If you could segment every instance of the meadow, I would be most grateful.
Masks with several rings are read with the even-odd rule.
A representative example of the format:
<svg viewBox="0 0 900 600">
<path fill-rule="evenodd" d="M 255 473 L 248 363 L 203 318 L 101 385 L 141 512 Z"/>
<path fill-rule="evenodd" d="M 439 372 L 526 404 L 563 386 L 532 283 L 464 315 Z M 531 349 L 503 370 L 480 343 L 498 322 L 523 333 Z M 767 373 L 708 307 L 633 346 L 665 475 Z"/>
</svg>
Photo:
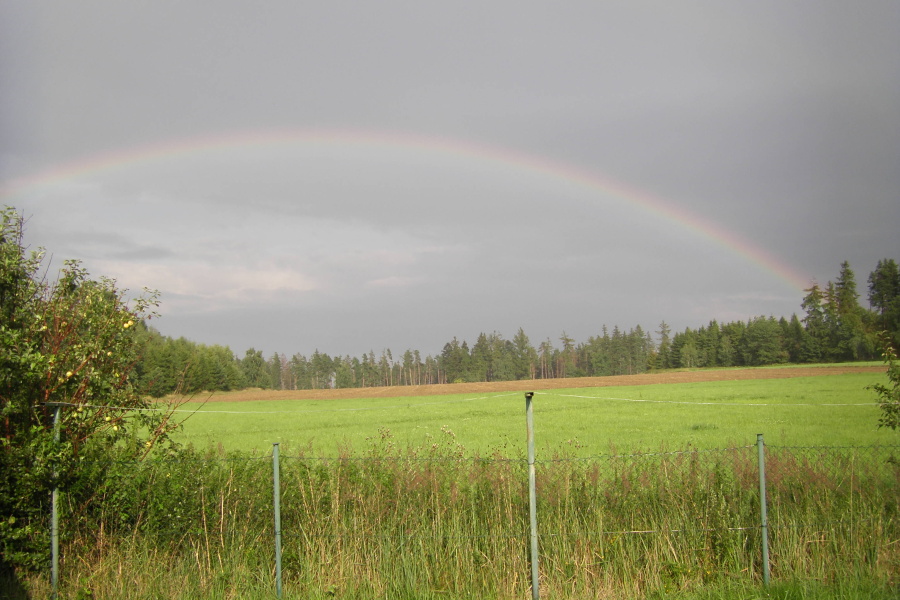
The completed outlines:
<svg viewBox="0 0 900 600">
<path fill-rule="evenodd" d="M 534 395 L 535 435 L 539 455 L 564 450 L 580 457 L 606 453 L 613 447 L 621 451 L 697 448 L 712 449 L 755 443 L 757 433 L 763 433 L 767 444 L 787 446 L 828 446 L 896 444 L 897 433 L 876 427 L 879 411 L 868 385 L 887 379 L 879 373 L 848 373 L 826 376 L 669 384 L 539 390 Z M 407 446 L 427 445 L 450 431 L 467 455 L 515 454 L 525 447 L 524 394 L 520 391 L 390 398 L 309 399 L 244 402 L 218 401 L 186 404 L 181 409 L 195 412 L 186 418 L 178 440 L 198 447 L 268 453 L 275 442 L 283 447 L 332 457 L 340 449 L 363 450 L 388 432 L 396 444 Z"/>
<path fill-rule="evenodd" d="M 527 473 L 522 391 L 383 398 L 306 399 L 248 402 L 213 401 L 194 407 L 179 436 L 192 447 L 176 458 L 97 465 L 93 500 L 88 506 L 63 503 L 62 598 L 274 598 L 272 443 L 279 443 L 285 598 L 352 599 L 524 598 L 530 596 Z M 538 390 L 534 396 L 542 598 L 619 600 L 757 598 L 840 600 L 895 598 L 900 581 L 900 451 L 898 433 L 877 428 L 878 409 L 867 386 L 884 376 L 879 373 L 849 373 L 814 377 Z M 771 585 L 763 589 L 756 433 L 766 434 Z M 31 597 L 48 596 L 47 578 L 33 576 L 24 582 Z"/>
</svg>

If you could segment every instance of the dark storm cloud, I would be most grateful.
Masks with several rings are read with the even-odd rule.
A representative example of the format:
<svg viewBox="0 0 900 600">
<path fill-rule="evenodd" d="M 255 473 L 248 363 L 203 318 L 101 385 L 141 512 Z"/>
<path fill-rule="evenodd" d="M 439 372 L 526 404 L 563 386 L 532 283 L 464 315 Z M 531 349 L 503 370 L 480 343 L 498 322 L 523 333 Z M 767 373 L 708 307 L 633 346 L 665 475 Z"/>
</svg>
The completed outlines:
<svg viewBox="0 0 900 600">
<path fill-rule="evenodd" d="M 4 5 L 0 10 L 0 184 L 48 171 L 2 197 L 31 216 L 28 235 L 60 257 L 84 258 L 93 271 L 162 290 L 164 332 L 204 341 L 290 352 L 319 347 L 334 353 L 357 353 L 380 347 L 416 347 L 430 353 L 453 335 L 474 338 L 478 331 L 497 329 L 510 336 L 521 325 L 533 338 L 594 335 L 602 324 L 653 328 L 664 318 L 676 327 L 797 311 L 802 292 L 727 246 L 731 236 L 749 240 L 788 268 L 822 281 L 835 277 L 841 260 L 850 260 L 861 283 L 880 257 L 897 257 L 896 224 L 900 222 L 900 6 L 895 3 L 503 2 L 466 6 L 391 1 L 351 6 L 286 2 L 112 3 L 87 1 Z M 613 180 L 656 201 L 656 207 L 598 186 L 574 184 L 560 167 Z M 368 144 L 330 143 L 286 134 L 312 131 L 371 132 Z M 658 212 L 662 206 L 719 233 L 718 242 Z M 232 144 L 187 151 L 188 141 L 231 136 Z M 429 144 L 385 143 L 404 136 L 435 140 Z"/>
</svg>

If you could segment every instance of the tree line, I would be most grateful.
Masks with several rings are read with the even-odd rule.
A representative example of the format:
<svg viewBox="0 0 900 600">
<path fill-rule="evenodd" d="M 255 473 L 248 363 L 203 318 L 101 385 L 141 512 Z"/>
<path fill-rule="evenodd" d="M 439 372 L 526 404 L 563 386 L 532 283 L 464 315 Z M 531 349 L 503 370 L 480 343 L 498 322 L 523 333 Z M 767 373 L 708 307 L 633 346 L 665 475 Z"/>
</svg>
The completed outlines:
<svg viewBox="0 0 900 600">
<path fill-rule="evenodd" d="M 846 260 L 841 264 L 838 278 L 823 285 L 813 282 L 800 303 L 803 313 L 789 317 L 757 316 L 744 321 L 720 323 L 714 319 L 704 326 L 673 333 L 664 320 L 653 334 L 638 325 L 627 330 L 603 326 L 599 333 L 579 343 L 564 331 L 555 342 L 549 339 L 534 345 L 521 327 L 510 340 L 498 332 L 480 333 L 472 344 L 455 337 L 444 345 L 440 353 L 429 356 L 411 348 L 398 355 L 387 349 L 358 356 L 331 356 L 317 350 L 310 355 L 274 353 L 269 357 L 252 347 L 240 358 L 225 346 L 199 344 L 183 338 L 173 339 L 143 327 L 144 352 L 136 367 L 137 381 L 149 394 L 159 397 L 175 392 L 226 391 L 252 387 L 289 390 L 424 385 L 460 382 L 480 382 L 634 374 L 658 369 L 743 366 L 869 360 L 880 357 L 879 332 L 886 331 L 896 345 L 900 338 L 900 270 L 895 259 L 882 259 L 868 278 L 868 309 L 860 304 L 855 274 Z"/>
</svg>

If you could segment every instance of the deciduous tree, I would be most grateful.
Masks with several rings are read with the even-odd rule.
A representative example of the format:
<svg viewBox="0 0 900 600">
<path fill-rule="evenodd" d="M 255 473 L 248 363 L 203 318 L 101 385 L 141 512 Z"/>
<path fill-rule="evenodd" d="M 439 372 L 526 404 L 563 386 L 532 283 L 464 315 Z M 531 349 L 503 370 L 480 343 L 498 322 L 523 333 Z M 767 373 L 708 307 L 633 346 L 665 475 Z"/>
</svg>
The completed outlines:
<svg viewBox="0 0 900 600">
<path fill-rule="evenodd" d="M 141 347 L 138 324 L 156 315 L 157 294 L 147 291 L 130 301 L 111 278 L 92 279 L 78 261 L 67 261 L 53 283 L 43 275 L 43 252 L 27 252 L 23 243 L 23 218 L 12 208 L 5 209 L 0 228 L 0 456 L 0 562 L 34 568 L 45 565 L 49 550 L 46 523 L 51 488 L 85 495 L 93 492 L 85 465 L 116 456 L 130 459 L 143 457 L 158 447 L 168 447 L 168 434 L 177 426 L 170 411 L 149 402 L 130 378 Z M 61 417 L 54 425 L 57 406 Z"/>
<path fill-rule="evenodd" d="M 900 429 L 900 363 L 895 348 L 889 335 L 885 333 L 881 335 L 882 349 L 882 355 L 887 367 L 888 384 L 875 384 L 868 387 L 876 392 L 881 413 L 878 426 L 887 427 L 895 430 Z"/>
</svg>

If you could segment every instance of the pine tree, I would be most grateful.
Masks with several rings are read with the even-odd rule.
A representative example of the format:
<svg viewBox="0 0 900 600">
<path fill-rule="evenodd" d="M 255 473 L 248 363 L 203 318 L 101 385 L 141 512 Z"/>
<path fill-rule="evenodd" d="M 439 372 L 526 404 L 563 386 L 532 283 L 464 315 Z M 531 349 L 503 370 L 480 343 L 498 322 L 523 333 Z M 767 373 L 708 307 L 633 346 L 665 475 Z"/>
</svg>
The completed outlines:
<svg viewBox="0 0 900 600">
<path fill-rule="evenodd" d="M 878 312 L 877 327 L 882 330 L 890 332 L 894 344 L 900 344 L 900 268 L 895 260 L 891 259 L 879 260 L 876 268 L 869 276 L 868 280 L 869 290 L 868 297 L 870 306 Z"/>
<path fill-rule="evenodd" d="M 671 347 L 671 343 L 670 338 L 671 330 L 668 324 L 663 320 L 659 326 L 657 333 L 660 337 L 659 345 L 658 345 L 655 368 L 664 369 L 671 367 L 671 359 L 670 355 Z"/>
<path fill-rule="evenodd" d="M 874 345 L 867 335 L 864 325 L 864 311 L 858 302 L 859 295 L 856 287 L 855 276 L 848 262 L 844 261 L 841 265 L 839 276 L 833 287 L 833 295 L 832 299 L 837 318 L 834 345 L 837 360 L 856 360 L 874 358 Z"/>
</svg>

